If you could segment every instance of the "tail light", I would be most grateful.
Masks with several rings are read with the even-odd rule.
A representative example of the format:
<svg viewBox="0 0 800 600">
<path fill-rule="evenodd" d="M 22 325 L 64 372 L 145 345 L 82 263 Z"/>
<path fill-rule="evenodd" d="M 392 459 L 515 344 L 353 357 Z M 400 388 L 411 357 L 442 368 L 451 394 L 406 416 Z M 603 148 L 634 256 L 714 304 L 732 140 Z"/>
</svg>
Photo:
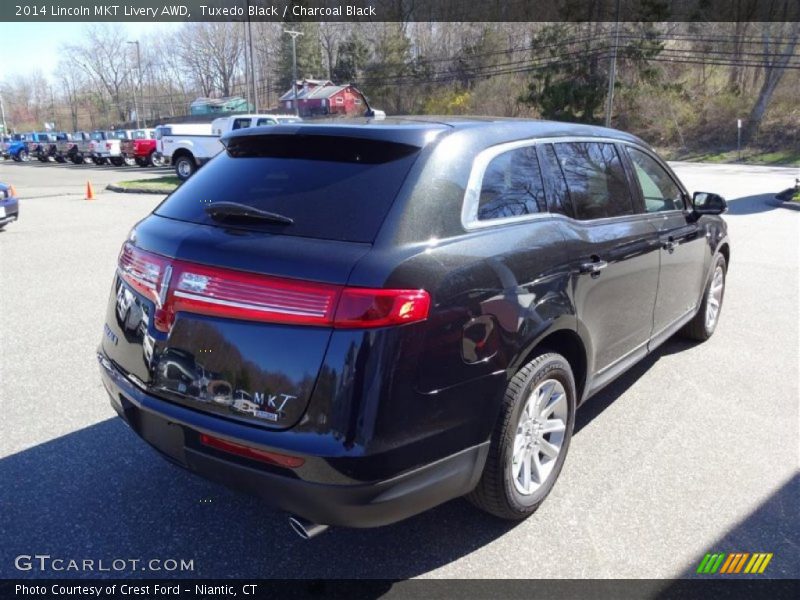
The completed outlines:
<svg viewBox="0 0 800 600">
<path fill-rule="evenodd" d="M 110 150 L 112 146 L 113 145 L 109 142 L 106 142 L 105 144 L 105 148 L 108 150 Z"/>
<path fill-rule="evenodd" d="M 270 464 L 288 468 L 297 468 L 303 465 L 305 461 L 303 458 L 299 457 L 261 450 L 205 434 L 201 434 L 200 439 L 201 443 L 212 448 Z"/>
<path fill-rule="evenodd" d="M 315 283 L 230 270 L 170 259 L 141 250 L 126 241 L 119 256 L 118 271 L 122 279 L 156 304 L 154 325 L 158 331 L 169 332 L 177 312 L 182 312 L 264 322 L 344 328 L 375 328 L 417 322 L 427 319 L 430 307 L 430 295 L 424 290 L 371 289 Z"/>
</svg>

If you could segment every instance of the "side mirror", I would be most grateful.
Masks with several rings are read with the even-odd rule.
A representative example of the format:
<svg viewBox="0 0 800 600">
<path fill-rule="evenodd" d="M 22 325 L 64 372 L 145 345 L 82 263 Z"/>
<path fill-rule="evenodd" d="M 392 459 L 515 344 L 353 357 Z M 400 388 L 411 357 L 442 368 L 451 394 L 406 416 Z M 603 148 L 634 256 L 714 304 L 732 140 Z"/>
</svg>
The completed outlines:
<svg viewBox="0 0 800 600">
<path fill-rule="evenodd" d="M 694 192 L 692 201 L 694 212 L 699 215 L 719 215 L 727 212 L 728 208 L 727 203 L 724 198 L 717 194 L 704 192 Z"/>
</svg>

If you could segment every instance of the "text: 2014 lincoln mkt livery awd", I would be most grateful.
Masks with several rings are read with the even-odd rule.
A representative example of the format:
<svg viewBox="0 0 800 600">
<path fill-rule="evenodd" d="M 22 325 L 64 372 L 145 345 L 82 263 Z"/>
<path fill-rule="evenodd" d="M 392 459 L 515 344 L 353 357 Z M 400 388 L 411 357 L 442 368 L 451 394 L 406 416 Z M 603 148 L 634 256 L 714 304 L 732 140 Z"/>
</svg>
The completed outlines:
<svg viewBox="0 0 800 600">
<path fill-rule="evenodd" d="M 568 450 L 577 406 L 677 331 L 702 341 L 712 335 L 718 320 L 730 251 L 724 220 L 725 200 L 712 193 L 689 195 L 669 168 L 638 138 L 605 128 L 519 120 L 412 118 L 247 128 L 224 136 L 225 150 L 133 228 L 121 251 L 99 354 L 102 377 L 115 409 L 134 431 L 169 459 L 201 475 L 260 495 L 270 505 L 291 513 L 294 528 L 307 538 L 329 525 L 368 527 L 394 522 L 464 494 L 493 515 L 516 520 L 532 513 L 552 489 Z"/>
</svg>

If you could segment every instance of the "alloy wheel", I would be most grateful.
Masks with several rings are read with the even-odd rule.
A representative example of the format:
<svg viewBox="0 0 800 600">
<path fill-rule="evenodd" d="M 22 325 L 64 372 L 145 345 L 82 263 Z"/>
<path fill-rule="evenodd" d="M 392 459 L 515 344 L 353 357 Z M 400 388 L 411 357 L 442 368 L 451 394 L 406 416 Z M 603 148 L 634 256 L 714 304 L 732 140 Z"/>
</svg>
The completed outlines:
<svg viewBox="0 0 800 600">
<path fill-rule="evenodd" d="M 568 401 L 565 389 L 562 383 L 555 379 L 545 379 L 532 390 L 520 415 L 515 436 L 511 461 L 511 474 L 516 489 L 520 494 L 531 495 L 547 481 L 553 471 L 564 442 L 568 415 Z"/>
<path fill-rule="evenodd" d="M 715 270 L 709 291 L 706 309 L 706 328 L 709 332 L 714 328 L 718 318 L 722 301 L 724 286 L 724 272 L 721 266 L 718 265 Z"/>
</svg>

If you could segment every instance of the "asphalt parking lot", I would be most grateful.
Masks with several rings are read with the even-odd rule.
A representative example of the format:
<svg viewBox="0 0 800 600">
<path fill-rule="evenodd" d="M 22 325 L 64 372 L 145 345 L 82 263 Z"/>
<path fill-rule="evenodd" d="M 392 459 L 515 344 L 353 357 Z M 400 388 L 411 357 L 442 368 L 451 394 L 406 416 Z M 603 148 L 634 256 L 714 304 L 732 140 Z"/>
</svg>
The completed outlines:
<svg viewBox="0 0 800 600">
<path fill-rule="evenodd" d="M 236 494 L 168 465 L 115 418 L 99 378 L 95 357 L 118 250 L 130 227 L 157 204 L 161 196 L 107 193 L 101 189 L 111 181 L 167 174 L 162 170 L 0 162 L 0 181 L 14 184 L 21 199 L 21 219 L 0 233 L 0 482 L 0 577 L 78 576 L 82 574 L 15 570 L 14 558 L 21 554 L 45 554 L 70 559 L 193 559 L 194 571 L 182 573 L 124 571 L 109 575 L 222 577 L 343 578 L 665 578 L 691 575 L 706 552 L 774 552 L 767 576 L 800 578 L 800 504 L 798 405 L 800 212 L 767 205 L 766 198 L 793 184 L 799 169 L 689 164 L 674 165 L 690 190 L 719 192 L 728 198 L 732 258 L 721 321 L 714 337 L 700 346 L 673 339 L 583 407 L 564 470 L 550 498 L 531 519 L 516 525 L 495 521 L 459 499 L 402 523 L 375 530 L 335 529 L 307 543 L 290 531 L 286 516 L 264 510 L 258 500 Z M 95 186 L 96 201 L 83 200 L 87 179 Z"/>
</svg>

